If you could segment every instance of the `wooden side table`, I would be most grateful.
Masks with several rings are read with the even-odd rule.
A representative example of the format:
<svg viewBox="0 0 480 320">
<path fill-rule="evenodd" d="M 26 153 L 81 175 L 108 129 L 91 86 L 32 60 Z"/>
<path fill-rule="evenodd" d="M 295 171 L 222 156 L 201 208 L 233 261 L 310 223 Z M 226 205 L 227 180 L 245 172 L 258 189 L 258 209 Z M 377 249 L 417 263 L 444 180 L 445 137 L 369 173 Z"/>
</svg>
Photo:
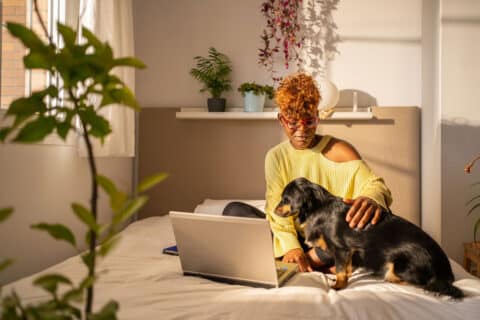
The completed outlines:
<svg viewBox="0 0 480 320">
<path fill-rule="evenodd" d="M 470 273 L 478 277 L 480 277 L 480 242 L 472 242 L 470 243 L 465 243 L 463 244 L 464 248 L 464 268 Z M 473 269 L 472 271 L 472 267 L 474 267 Z M 471 265 L 474 264 L 473 266 Z"/>
</svg>

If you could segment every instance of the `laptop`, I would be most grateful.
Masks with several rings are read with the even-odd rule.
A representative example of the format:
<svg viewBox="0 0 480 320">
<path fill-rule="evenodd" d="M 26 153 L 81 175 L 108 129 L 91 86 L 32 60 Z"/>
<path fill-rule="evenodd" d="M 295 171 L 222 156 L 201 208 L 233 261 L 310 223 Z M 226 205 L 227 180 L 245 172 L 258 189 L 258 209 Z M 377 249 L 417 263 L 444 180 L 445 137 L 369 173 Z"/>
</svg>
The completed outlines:
<svg viewBox="0 0 480 320">
<path fill-rule="evenodd" d="M 210 215 L 205 214 L 171 211 L 170 215 L 182 268 L 184 275 L 199 276 L 218 281 L 251 286 L 269 288 L 280 287 L 297 272 L 297 264 L 285 263 L 275 260 L 269 222 L 265 219 Z"/>
</svg>

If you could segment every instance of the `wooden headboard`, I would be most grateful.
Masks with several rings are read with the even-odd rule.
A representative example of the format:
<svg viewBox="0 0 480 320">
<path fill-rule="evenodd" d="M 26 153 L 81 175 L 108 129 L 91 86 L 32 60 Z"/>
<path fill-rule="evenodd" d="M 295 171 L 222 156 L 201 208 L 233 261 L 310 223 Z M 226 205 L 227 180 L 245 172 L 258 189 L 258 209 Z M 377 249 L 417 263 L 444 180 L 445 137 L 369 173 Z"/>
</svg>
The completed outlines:
<svg viewBox="0 0 480 320">
<path fill-rule="evenodd" d="M 265 186 L 264 175 L 264 156 L 269 148 L 286 139 L 277 121 L 271 120 L 209 120 L 175 119 L 175 113 L 180 110 L 173 108 L 144 108 L 140 114 L 139 141 L 139 179 L 160 171 L 168 172 L 170 177 L 150 192 L 150 200 L 140 214 L 139 218 L 166 214 L 171 210 L 179 210 L 190 211 L 206 198 L 217 199 L 264 199 Z M 420 110 L 416 107 L 373 107 L 374 120 L 327 120 L 320 123 L 318 130 L 319 134 L 329 134 L 348 141 L 353 144 L 377 175 L 383 177 L 393 196 L 392 211 L 419 225 L 420 221 Z"/>
</svg>

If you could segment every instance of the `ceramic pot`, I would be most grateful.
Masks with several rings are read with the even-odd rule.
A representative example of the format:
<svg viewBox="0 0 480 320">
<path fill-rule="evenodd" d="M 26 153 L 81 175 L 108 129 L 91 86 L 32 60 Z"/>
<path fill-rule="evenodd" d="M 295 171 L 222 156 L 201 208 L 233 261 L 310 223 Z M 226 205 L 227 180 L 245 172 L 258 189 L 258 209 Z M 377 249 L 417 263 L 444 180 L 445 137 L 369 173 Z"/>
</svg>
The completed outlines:
<svg viewBox="0 0 480 320">
<path fill-rule="evenodd" d="M 257 95 L 256 95 L 251 91 L 247 91 L 244 95 L 244 111 L 247 112 L 263 112 L 263 110 L 265 102 L 265 94 Z"/>
<path fill-rule="evenodd" d="M 226 99 L 224 98 L 209 98 L 207 101 L 208 111 L 211 112 L 224 112 L 225 110 L 226 103 Z"/>
</svg>

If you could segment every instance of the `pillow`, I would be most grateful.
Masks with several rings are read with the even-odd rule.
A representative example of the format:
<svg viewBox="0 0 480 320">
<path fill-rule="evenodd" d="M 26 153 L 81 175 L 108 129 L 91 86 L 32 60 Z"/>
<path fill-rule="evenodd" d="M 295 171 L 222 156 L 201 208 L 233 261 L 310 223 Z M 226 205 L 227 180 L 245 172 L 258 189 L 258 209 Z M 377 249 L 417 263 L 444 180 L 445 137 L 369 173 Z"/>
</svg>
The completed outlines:
<svg viewBox="0 0 480 320">
<path fill-rule="evenodd" d="M 200 213 L 216 215 L 221 215 L 223 211 L 227 204 L 233 201 L 238 201 L 246 203 L 251 205 L 257 208 L 263 212 L 265 211 L 265 200 L 250 200 L 228 199 L 219 200 L 211 199 L 205 199 L 202 203 L 196 206 L 193 213 Z"/>
</svg>

